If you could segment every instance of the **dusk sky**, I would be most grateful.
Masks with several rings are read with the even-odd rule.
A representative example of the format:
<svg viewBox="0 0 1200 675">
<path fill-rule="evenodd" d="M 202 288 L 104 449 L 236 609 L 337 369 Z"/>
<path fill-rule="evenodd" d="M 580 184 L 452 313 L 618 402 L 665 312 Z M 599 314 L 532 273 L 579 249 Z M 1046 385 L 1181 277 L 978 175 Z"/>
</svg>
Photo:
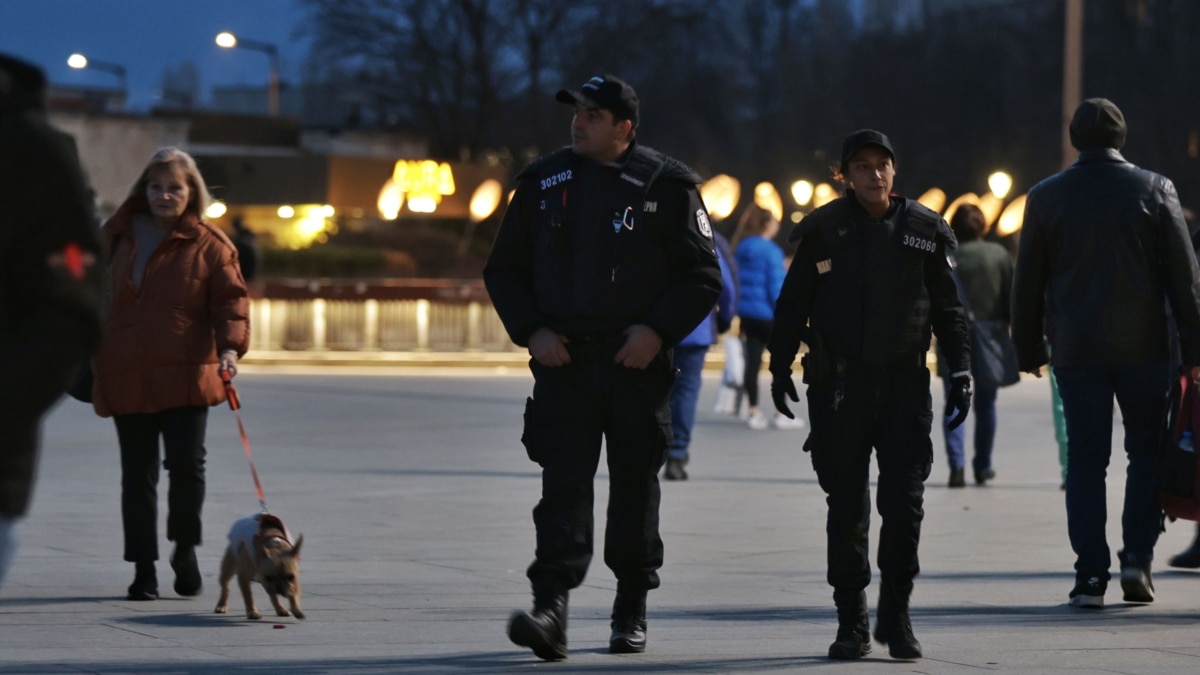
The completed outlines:
<svg viewBox="0 0 1200 675">
<path fill-rule="evenodd" d="M 276 44 L 279 50 L 282 80 L 297 83 L 309 40 L 295 33 L 304 20 L 301 0 L 0 0 L 0 51 L 42 66 L 52 84 L 111 87 L 120 86 L 116 74 L 94 69 L 74 70 L 65 63 L 72 52 L 80 52 L 91 58 L 124 66 L 127 72 L 129 91 L 128 110 L 143 111 L 155 104 L 165 68 L 175 68 L 190 60 L 200 71 L 200 99 L 206 103 L 213 85 L 267 85 L 269 55 L 248 49 L 222 49 L 213 42 L 216 34 L 225 30 L 245 38 Z"/>
</svg>

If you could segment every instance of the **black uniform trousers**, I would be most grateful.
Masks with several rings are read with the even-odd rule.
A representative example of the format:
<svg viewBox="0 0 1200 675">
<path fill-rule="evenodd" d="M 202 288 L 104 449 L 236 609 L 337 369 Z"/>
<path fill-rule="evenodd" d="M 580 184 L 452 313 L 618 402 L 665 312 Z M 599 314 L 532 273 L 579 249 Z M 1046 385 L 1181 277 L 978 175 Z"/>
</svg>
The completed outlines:
<svg viewBox="0 0 1200 675">
<path fill-rule="evenodd" d="M 870 512 L 869 475 L 871 450 L 875 448 L 878 467 L 877 508 L 882 520 L 878 552 L 881 586 L 899 599 L 907 600 L 919 570 L 918 547 L 923 511 L 924 484 L 932 467 L 930 371 L 914 358 L 901 365 L 886 367 L 853 367 L 835 359 L 835 373 L 826 381 L 808 386 L 807 399 L 812 431 L 806 445 L 821 487 L 827 493 L 827 579 L 837 597 L 856 597 L 869 583 L 871 576 L 868 543 Z"/>
<path fill-rule="evenodd" d="M 535 378 L 533 396 L 527 400 L 523 439 L 529 458 L 542 466 L 542 498 L 533 511 L 537 540 L 535 559 L 526 572 L 534 587 L 567 591 L 581 585 L 593 556 L 593 486 L 603 439 L 610 478 L 604 553 L 605 564 L 613 571 L 621 591 L 639 592 L 659 587 L 658 570 L 663 562 L 663 545 L 659 532 L 660 487 L 657 474 L 664 462 L 671 434 L 668 395 L 675 375 L 668 354 L 661 354 L 642 371 L 613 364 L 613 357 L 624 341 L 623 336 L 595 340 L 573 337 L 567 347 L 573 361 L 565 366 L 548 367 L 531 360 L 530 366 Z"/>
<path fill-rule="evenodd" d="M 201 541 L 201 511 L 205 495 L 205 466 L 206 450 L 204 446 L 208 408 L 203 406 L 187 406 L 153 413 L 114 415 L 120 449 L 122 477 L 122 514 L 124 533 L 124 559 L 133 563 L 158 560 L 157 511 L 160 457 L 159 440 L 161 435 L 164 461 L 169 477 L 167 529 L 167 539 L 183 545 L 198 545 Z"/>
</svg>

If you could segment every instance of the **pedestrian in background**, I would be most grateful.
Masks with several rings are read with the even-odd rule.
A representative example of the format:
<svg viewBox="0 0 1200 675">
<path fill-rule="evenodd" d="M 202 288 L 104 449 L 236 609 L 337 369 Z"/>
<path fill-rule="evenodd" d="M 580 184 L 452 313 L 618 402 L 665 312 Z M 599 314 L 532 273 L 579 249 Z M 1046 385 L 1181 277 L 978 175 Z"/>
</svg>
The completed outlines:
<svg viewBox="0 0 1200 675">
<path fill-rule="evenodd" d="M 748 408 L 747 426 L 754 430 L 766 430 L 772 423 L 760 408 L 758 383 L 763 361 L 763 353 L 770 338 L 776 304 L 786 271 L 783 251 L 773 240 L 779 231 L 780 223 L 770 212 L 756 205 L 749 205 L 741 215 L 732 239 L 738 269 L 739 295 L 737 313 L 743 345 L 744 373 L 742 382 Z M 777 413 L 772 416 L 776 427 L 782 429 L 795 429 L 804 427 L 802 420 L 785 417 Z"/>
<path fill-rule="evenodd" d="M 675 377 L 670 350 L 713 310 L 722 287 L 711 225 L 698 192 L 699 176 L 681 163 L 638 143 L 639 101 L 633 87 L 614 76 L 594 76 L 576 90 L 559 90 L 556 100 L 574 106 L 570 146 L 540 159 L 522 171 L 484 270 L 485 283 L 496 310 L 513 342 L 530 350 L 534 389 L 526 403 L 523 441 L 530 459 L 542 466 L 542 494 L 533 514 L 537 537 L 535 559 L 527 570 L 534 596 L 532 611 L 514 613 L 507 626 L 510 639 L 546 661 L 567 658 L 568 593 L 582 583 L 592 558 L 594 479 L 603 442 L 610 478 L 604 557 L 617 579 L 609 645 L 610 653 L 644 652 L 646 645 L 646 601 L 648 591 L 658 587 L 664 547 L 658 529 L 661 490 L 658 477 L 671 437 L 668 397 Z"/>
<path fill-rule="evenodd" d="M 1120 154 L 1128 130 L 1121 110 L 1108 99 L 1092 98 L 1078 106 L 1069 125 L 1071 144 L 1081 152 L 1075 164 L 1035 185 L 1028 194 L 1014 280 L 1012 316 L 1013 334 L 1021 370 L 1036 373 L 1048 362 L 1053 364 L 1065 415 L 1068 447 L 1066 494 L 1068 531 L 1075 558 L 1076 583 L 1069 594 L 1070 605 L 1102 608 L 1112 562 L 1106 536 L 1106 473 L 1110 460 L 1114 395 L 1123 417 L 1128 463 L 1122 519 L 1123 548 L 1118 552 L 1124 601 L 1144 603 L 1154 600 L 1151 566 L 1162 515 L 1155 493 L 1154 459 L 1160 436 L 1169 377 L 1167 301 L 1180 330 L 1182 362 L 1193 378 L 1200 376 L 1200 274 L 1173 183 L 1165 177 L 1137 167 Z"/>
<path fill-rule="evenodd" d="M 256 234 L 246 226 L 241 216 L 234 216 L 231 221 L 233 233 L 232 240 L 238 254 L 238 260 L 243 279 L 249 284 L 257 279 L 261 260 L 261 249 Z"/>
<path fill-rule="evenodd" d="M 924 654 L 910 622 L 909 599 L 920 567 L 918 557 L 924 486 L 932 468 L 932 402 L 927 354 L 934 333 L 950 368 L 946 412 L 952 429 L 966 420 L 971 400 L 968 327 L 952 268 L 955 240 L 945 220 L 917 202 L 893 194 L 896 154 L 888 137 L 879 131 L 864 128 L 843 139 L 839 177 L 846 185 L 846 195 L 808 214 L 790 235 L 799 245 L 776 306 L 770 346 L 773 400 L 778 411 L 791 416 L 787 401 L 799 401 L 790 373 L 801 340 L 810 348 L 803 361 L 811 432 L 804 445 L 827 499 L 827 580 L 832 587 L 840 627 L 827 655 L 832 659 L 858 659 L 871 651 L 866 589 L 872 577 L 868 541 L 870 510 L 869 472 L 872 449 L 878 464 L 877 506 L 882 520 L 878 550 L 880 583 L 875 636 L 895 659 L 918 659 Z"/>
<path fill-rule="evenodd" d="M 1012 259 L 1004 247 L 994 242 L 983 240 L 989 226 L 982 212 L 976 205 L 964 204 L 957 208 L 949 224 L 959 244 L 955 256 L 958 278 L 973 322 L 993 321 L 1002 323 L 1006 336 L 1009 328 L 1009 313 L 1013 266 Z M 971 416 L 975 419 L 973 467 L 974 484 L 982 486 L 995 477 L 992 457 L 997 424 L 996 403 L 998 388 L 996 383 L 975 377 Z M 965 486 L 965 425 L 950 427 L 950 419 L 943 415 L 942 424 L 950 472 L 948 487 L 960 488 Z M 948 396 L 953 383 L 940 358 L 939 369 Z M 972 363 L 977 363 L 987 355 L 972 352 Z"/>
<path fill-rule="evenodd" d="M 715 307 L 709 318 L 701 321 L 694 330 L 674 348 L 674 364 L 677 370 L 677 376 L 670 397 L 672 435 L 663 476 L 668 480 L 685 480 L 689 477 L 685 468 L 690 458 L 689 451 L 701 387 L 705 360 L 710 347 L 716 343 L 719 335 L 729 330 L 734 314 L 737 295 L 737 283 L 731 266 L 732 252 L 729 243 L 719 232 L 712 231 L 722 278 L 722 290 Z"/>
<path fill-rule="evenodd" d="M 238 361 L 249 345 L 248 300 L 234 245 L 224 233 L 201 218 L 211 198 L 192 156 L 172 146 L 155 153 L 114 215 L 103 226 L 111 256 L 109 289 L 111 306 L 102 344 L 94 357 L 93 407 L 100 417 L 113 417 L 120 447 L 122 486 L 121 497 L 125 560 L 135 563 L 135 578 L 126 595 L 131 600 L 155 600 L 158 596 L 156 571 L 160 442 L 169 479 L 166 538 L 176 544 L 170 562 L 175 574 L 174 590 L 183 597 L 199 594 L 202 584 L 194 548 L 201 544 L 201 512 L 205 494 L 205 436 L 208 408 L 227 400 L 219 369 L 236 376 Z"/>
<path fill-rule="evenodd" d="M 4 211 L 0 223 L 0 353 L 5 354 L 5 386 L 0 387 L 0 585 L 16 549 L 15 523 L 26 514 L 32 497 L 43 416 L 59 398 L 99 341 L 100 252 L 92 205 L 73 139 L 50 126 L 45 117 L 46 77 L 40 69 L 29 63 L 0 53 L 0 202 Z"/>
</svg>

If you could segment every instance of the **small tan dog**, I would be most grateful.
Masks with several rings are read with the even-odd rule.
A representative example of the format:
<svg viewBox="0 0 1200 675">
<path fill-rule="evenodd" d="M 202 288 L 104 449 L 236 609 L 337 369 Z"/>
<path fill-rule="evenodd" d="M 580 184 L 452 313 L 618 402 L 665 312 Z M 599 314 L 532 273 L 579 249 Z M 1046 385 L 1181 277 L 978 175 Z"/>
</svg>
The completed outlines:
<svg viewBox="0 0 1200 675">
<path fill-rule="evenodd" d="M 262 618 L 253 601 L 250 583 L 257 582 L 265 589 L 278 616 L 289 616 L 289 611 L 280 603 L 280 596 L 288 598 L 292 614 L 298 619 L 306 618 L 300 606 L 299 556 L 303 540 L 302 535 L 293 543 L 281 519 L 271 514 L 263 513 L 243 518 L 235 522 L 229 533 L 229 545 L 222 560 L 219 581 L 221 591 L 215 613 L 226 613 L 232 577 L 236 574 L 243 597 L 247 618 L 253 620 Z"/>
</svg>

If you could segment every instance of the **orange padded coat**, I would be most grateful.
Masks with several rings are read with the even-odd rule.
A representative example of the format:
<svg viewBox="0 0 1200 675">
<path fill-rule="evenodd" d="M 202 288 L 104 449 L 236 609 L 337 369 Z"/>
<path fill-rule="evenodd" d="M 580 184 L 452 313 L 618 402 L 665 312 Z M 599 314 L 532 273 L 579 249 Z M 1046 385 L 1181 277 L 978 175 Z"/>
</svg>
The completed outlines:
<svg viewBox="0 0 1200 675">
<path fill-rule="evenodd" d="M 109 309 L 103 341 L 93 360 L 94 373 L 93 406 L 97 415 L 148 413 L 186 406 L 212 406 L 227 400 L 218 372 L 218 353 L 233 348 L 240 359 L 249 346 L 249 300 L 233 244 L 222 231 L 186 212 L 150 257 L 139 288 L 131 281 L 136 247 L 132 222 L 135 214 L 149 212 L 144 196 L 130 197 L 104 225 L 105 239 L 110 245 Z"/>
</svg>

